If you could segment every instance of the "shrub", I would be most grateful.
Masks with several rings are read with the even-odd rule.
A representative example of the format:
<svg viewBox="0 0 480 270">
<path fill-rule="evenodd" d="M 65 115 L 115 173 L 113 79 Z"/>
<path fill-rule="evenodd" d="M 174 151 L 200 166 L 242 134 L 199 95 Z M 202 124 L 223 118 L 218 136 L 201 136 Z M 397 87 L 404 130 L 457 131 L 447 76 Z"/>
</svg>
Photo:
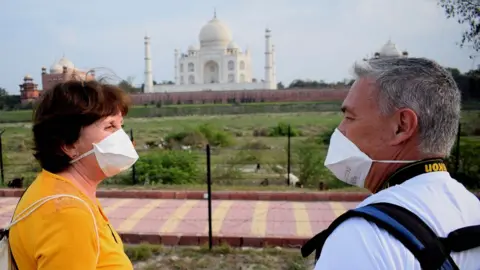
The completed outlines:
<svg viewBox="0 0 480 270">
<path fill-rule="evenodd" d="M 336 128 L 337 127 L 333 127 L 326 131 L 318 135 L 318 136 L 316 139 L 316 143 L 319 144 L 328 146 L 330 142 L 330 139 L 334 132 Z"/>
<path fill-rule="evenodd" d="M 199 168 L 197 166 L 198 160 L 198 156 L 188 151 L 177 151 L 166 150 L 152 153 L 142 156 L 136 164 L 136 171 L 138 179 L 140 183 L 165 184 L 176 184 L 199 183 L 201 177 Z"/>
<path fill-rule="evenodd" d="M 455 171 L 456 161 L 456 148 L 450 157 L 447 159 L 447 163 L 449 171 L 456 179 L 468 188 L 472 189 L 476 189 L 480 188 L 480 156 L 477 154 L 480 153 L 480 141 L 475 139 L 463 138 L 461 137 L 460 149 L 458 167 L 458 171 Z"/>
<path fill-rule="evenodd" d="M 209 124 L 202 124 L 197 127 L 197 130 L 205 136 L 211 146 L 219 146 L 224 147 L 228 146 L 233 145 L 233 139 L 230 133 L 227 132 L 223 130 L 221 130 Z"/>
<path fill-rule="evenodd" d="M 202 148 L 208 143 L 212 146 L 219 146 L 224 147 L 229 146 L 234 144 L 234 140 L 230 133 L 223 130 L 218 129 L 208 124 L 202 124 L 191 130 L 185 130 L 168 134 L 165 138 L 165 140 L 168 144 L 170 146 L 169 149 L 173 149 L 177 145 L 189 145 L 193 147 Z"/>
<path fill-rule="evenodd" d="M 279 122 L 276 126 L 270 128 L 269 131 L 268 136 L 273 137 L 283 137 L 288 136 L 289 130 L 289 125 L 290 127 L 290 136 L 293 137 L 299 136 L 301 135 L 299 131 L 295 128 L 290 126 L 290 125 L 283 122 Z"/>
<path fill-rule="evenodd" d="M 326 150 L 324 146 L 317 143 L 315 139 L 308 139 L 308 138 L 300 142 L 294 143 L 292 146 L 292 170 L 299 178 L 303 186 L 317 188 L 320 181 L 324 182 L 328 188 L 338 188 L 349 187 L 349 185 L 339 180 L 324 166 L 324 162 L 326 155 Z"/>
<path fill-rule="evenodd" d="M 248 150 L 267 150 L 272 148 L 265 143 L 261 141 L 250 141 L 246 143 L 241 147 L 241 149 Z"/>
<path fill-rule="evenodd" d="M 253 134 L 254 137 L 264 137 L 269 136 L 269 134 L 270 130 L 266 128 L 256 128 L 258 129 L 254 129 Z"/>
</svg>

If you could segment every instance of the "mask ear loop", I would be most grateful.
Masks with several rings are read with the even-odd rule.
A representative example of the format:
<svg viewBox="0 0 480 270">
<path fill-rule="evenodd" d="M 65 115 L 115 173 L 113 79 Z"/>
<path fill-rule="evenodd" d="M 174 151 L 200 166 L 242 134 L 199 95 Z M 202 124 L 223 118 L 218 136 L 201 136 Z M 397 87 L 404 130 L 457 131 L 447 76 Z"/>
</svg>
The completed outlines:
<svg viewBox="0 0 480 270">
<path fill-rule="evenodd" d="M 91 149 L 93 150 L 88 151 L 83 154 L 79 156 L 74 159 L 72 159 L 69 163 L 71 164 L 78 161 L 79 160 L 93 153 L 94 153 L 94 149 Z"/>
</svg>

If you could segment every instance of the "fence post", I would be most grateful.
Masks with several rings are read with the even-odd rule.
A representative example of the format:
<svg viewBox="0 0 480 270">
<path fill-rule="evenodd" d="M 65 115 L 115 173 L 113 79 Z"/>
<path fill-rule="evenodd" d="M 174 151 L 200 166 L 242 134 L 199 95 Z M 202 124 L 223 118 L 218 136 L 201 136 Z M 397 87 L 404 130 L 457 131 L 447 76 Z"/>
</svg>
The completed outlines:
<svg viewBox="0 0 480 270">
<path fill-rule="evenodd" d="M 4 173 L 3 153 L 2 142 L 2 136 L 5 131 L 6 130 L 1 130 L 0 133 L 0 175 L 2 183 L 3 184 L 5 184 Z"/>
<path fill-rule="evenodd" d="M 288 127 L 287 140 L 287 180 L 288 186 L 290 186 L 290 182 L 291 164 L 291 126 L 289 123 Z"/>
<path fill-rule="evenodd" d="M 460 137 L 461 129 L 461 124 L 459 124 L 457 135 L 456 147 L 456 151 L 455 156 L 456 154 L 455 161 L 455 172 L 454 174 L 456 178 L 458 173 L 459 168 L 460 150 L 460 143 L 461 135 Z"/>
<path fill-rule="evenodd" d="M 136 172 L 135 163 L 132 167 L 132 181 L 133 185 L 136 185 L 137 184 L 136 177 Z M 130 137 L 132 144 L 136 145 L 134 143 L 133 129 L 134 128 L 130 129 Z"/>
<path fill-rule="evenodd" d="M 209 236 L 209 248 L 211 251 L 213 243 L 212 230 L 212 211 L 211 190 L 211 157 L 210 146 L 208 143 L 206 146 L 206 165 L 207 181 L 208 211 L 208 216 Z"/>
</svg>

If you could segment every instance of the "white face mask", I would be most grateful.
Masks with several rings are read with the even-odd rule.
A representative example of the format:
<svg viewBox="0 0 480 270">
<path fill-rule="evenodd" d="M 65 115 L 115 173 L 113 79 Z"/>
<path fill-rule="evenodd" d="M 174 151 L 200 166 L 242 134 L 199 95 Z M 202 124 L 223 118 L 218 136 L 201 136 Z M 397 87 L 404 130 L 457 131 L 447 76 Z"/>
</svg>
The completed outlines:
<svg viewBox="0 0 480 270">
<path fill-rule="evenodd" d="M 373 160 L 363 152 L 352 142 L 337 129 L 336 128 L 331 137 L 328 152 L 324 165 L 340 180 L 348 184 L 357 186 L 362 188 L 365 187 L 365 180 L 369 172 L 373 162 L 386 163 L 411 163 L 417 161 L 387 160 Z"/>
<path fill-rule="evenodd" d="M 102 140 L 99 143 L 93 144 L 93 149 L 81 155 L 70 162 L 73 163 L 93 153 L 94 153 L 99 166 L 108 178 L 128 169 L 137 161 L 139 157 L 129 137 L 123 129 L 119 129 Z"/>
</svg>

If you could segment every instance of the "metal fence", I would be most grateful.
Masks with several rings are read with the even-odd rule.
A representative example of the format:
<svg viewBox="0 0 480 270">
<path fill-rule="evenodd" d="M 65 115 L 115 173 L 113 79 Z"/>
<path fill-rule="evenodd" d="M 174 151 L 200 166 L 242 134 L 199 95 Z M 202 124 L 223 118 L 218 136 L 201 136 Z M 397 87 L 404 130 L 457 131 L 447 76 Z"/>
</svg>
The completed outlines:
<svg viewBox="0 0 480 270">
<path fill-rule="evenodd" d="M 327 150 L 328 146 L 317 142 L 303 146 L 298 143 L 292 143 L 291 129 L 289 125 L 287 136 L 278 139 L 285 141 L 278 146 L 274 147 L 253 142 L 247 147 L 217 147 L 208 145 L 204 148 L 195 149 L 188 147 L 168 151 L 188 154 L 195 157 L 196 172 L 195 177 L 191 182 L 204 185 L 208 182 L 220 186 L 285 186 L 299 182 L 311 188 L 327 188 L 326 183 L 334 178 L 323 165 L 323 160 Z M 468 186 L 475 187 L 480 181 L 480 170 L 478 154 L 474 152 L 479 150 L 480 142 L 473 144 L 469 143 L 468 137 L 461 137 L 462 128 L 460 125 L 457 141 L 451 155 L 446 162 L 452 175 Z M 25 179 L 27 184 L 32 181 L 41 169 L 32 156 L 26 157 L 10 149 L 8 155 L 2 150 L 2 136 L 5 131 L 0 131 L 0 174 L 1 180 L 4 185 L 15 179 Z M 108 180 L 106 184 L 115 184 L 146 185 L 145 174 L 151 173 L 145 171 L 145 163 L 149 153 L 160 153 L 165 151 L 160 149 L 147 149 L 137 146 L 141 159 L 128 172 Z M 338 181 L 331 181 L 330 185 L 342 184 Z M 134 133 L 130 129 L 130 137 L 134 141 Z M 179 156 L 178 162 L 183 160 L 184 156 Z M 176 182 L 167 182 L 163 184 L 176 184 Z M 167 166 L 177 166 L 171 162 Z M 149 179 L 155 179 L 151 174 Z"/>
</svg>

